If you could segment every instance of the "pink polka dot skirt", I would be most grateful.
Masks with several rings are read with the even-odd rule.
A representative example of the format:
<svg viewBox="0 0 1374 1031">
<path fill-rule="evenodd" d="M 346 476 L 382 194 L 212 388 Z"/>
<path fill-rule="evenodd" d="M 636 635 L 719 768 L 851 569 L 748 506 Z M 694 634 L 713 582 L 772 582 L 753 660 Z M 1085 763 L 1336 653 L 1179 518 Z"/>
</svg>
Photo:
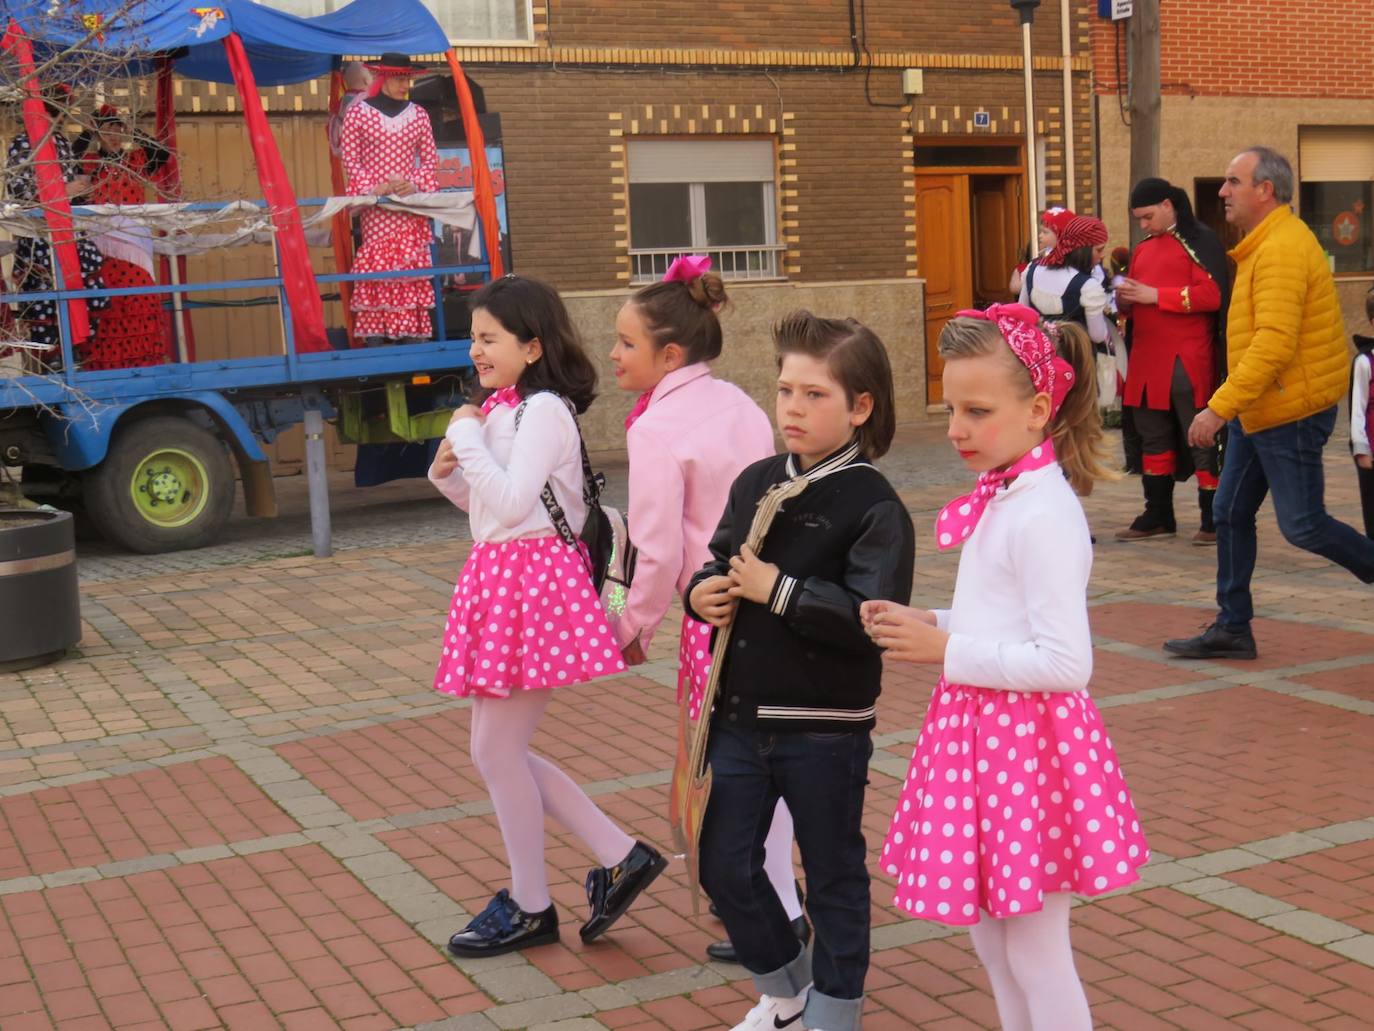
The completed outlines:
<svg viewBox="0 0 1374 1031">
<path fill-rule="evenodd" d="M 688 713 L 691 720 L 699 719 L 704 692 L 711 666 L 712 627 L 684 614 L 680 638 L 677 701 L 680 706 L 685 691 L 688 697 Z"/>
<path fill-rule="evenodd" d="M 437 691 L 456 696 L 507 697 L 516 690 L 555 688 L 623 672 L 625 666 L 581 556 L 556 536 L 476 543 L 459 576 L 445 630 L 434 686 Z"/>
<path fill-rule="evenodd" d="M 905 914 L 953 925 L 977 924 L 981 910 L 999 918 L 1041 910 L 1045 894 L 1064 891 L 1094 896 L 1133 883 L 1150 855 L 1129 792 L 1099 713 L 1087 693 L 1020 693 L 949 684 L 942 677 L 936 687 L 882 851 L 881 868 L 897 880 L 895 904 Z"/>
</svg>

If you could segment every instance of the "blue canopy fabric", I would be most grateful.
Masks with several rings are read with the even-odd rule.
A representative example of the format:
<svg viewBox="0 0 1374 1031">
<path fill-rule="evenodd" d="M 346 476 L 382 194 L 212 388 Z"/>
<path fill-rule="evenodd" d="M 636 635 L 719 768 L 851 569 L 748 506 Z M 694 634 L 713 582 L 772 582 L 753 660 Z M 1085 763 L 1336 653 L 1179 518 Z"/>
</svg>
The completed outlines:
<svg viewBox="0 0 1374 1031">
<path fill-rule="evenodd" d="M 258 86 L 283 85 L 313 79 L 327 74 L 339 56 L 399 52 L 413 55 L 442 53 L 450 47 L 445 32 L 419 0 L 355 0 L 337 11 L 306 19 L 246 0 L 82 0 L 79 4 L 58 0 L 58 13 L 52 13 L 53 0 L 9 0 L 0 6 L 0 19 L 12 16 L 33 40 L 37 56 L 79 44 L 94 32 L 96 37 L 82 45 L 127 56 L 131 72 L 150 71 L 155 54 L 188 48 L 174 63 L 176 73 L 188 78 L 232 84 L 233 80 L 221 40 L 232 31 L 242 39 Z"/>
</svg>

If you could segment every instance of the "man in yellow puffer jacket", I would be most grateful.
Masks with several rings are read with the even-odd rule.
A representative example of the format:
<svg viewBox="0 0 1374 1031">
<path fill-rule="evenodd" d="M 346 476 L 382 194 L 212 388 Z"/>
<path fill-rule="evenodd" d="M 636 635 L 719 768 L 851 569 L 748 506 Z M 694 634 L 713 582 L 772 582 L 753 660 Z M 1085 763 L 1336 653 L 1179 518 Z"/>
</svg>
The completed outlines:
<svg viewBox="0 0 1374 1031">
<path fill-rule="evenodd" d="M 1374 541 L 1331 517 L 1325 510 L 1322 450 L 1335 425 L 1338 401 L 1348 392 L 1349 358 L 1341 312 L 1327 258 L 1311 230 L 1291 212 L 1294 178 L 1290 162 L 1268 147 L 1253 147 L 1232 159 L 1221 192 L 1228 221 L 1248 234 L 1230 254 L 1237 262 L 1228 322 L 1228 378 L 1194 420 L 1188 436 L 1192 446 L 1207 446 L 1229 422 L 1228 446 L 1214 505 L 1218 549 L 1217 620 L 1197 637 L 1165 641 L 1165 651 L 1187 658 L 1255 658 L 1257 653 L 1250 625 L 1254 613 L 1250 584 L 1257 556 L 1256 515 L 1267 493 L 1271 495 L 1280 530 L 1290 543 L 1344 566 L 1366 583 L 1374 582 Z"/>
</svg>

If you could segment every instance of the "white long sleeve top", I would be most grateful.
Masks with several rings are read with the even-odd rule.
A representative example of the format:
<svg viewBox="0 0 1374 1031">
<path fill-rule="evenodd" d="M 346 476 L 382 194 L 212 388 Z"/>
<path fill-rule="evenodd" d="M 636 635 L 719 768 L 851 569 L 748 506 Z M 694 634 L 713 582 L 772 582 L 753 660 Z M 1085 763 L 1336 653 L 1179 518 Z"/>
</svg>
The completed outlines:
<svg viewBox="0 0 1374 1031">
<path fill-rule="evenodd" d="M 1075 269 L 1064 266 L 1050 267 L 1037 264 L 1033 277 L 1023 277 L 1018 302 L 1034 308 L 1047 318 L 1054 318 L 1064 313 L 1063 297 L 1071 282 L 1080 273 Z M 1107 341 L 1109 332 L 1106 318 L 1107 294 L 1101 281 L 1090 274 L 1080 289 L 1079 298 L 1085 314 L 1087 331 L 1092 341 L 1102 343 Z M 1028 288 L 1027 278 L 1033 280 L 1033 290 Z"/>
<path fill-rule="evenodd" d="M 1093 657 L 1086 596 L 1092 561 L 1090 533 L 1083 510 L 1057 463 L 1021 475 L 994 496 L 962 549 L 951 609 L 936 611 L 937 625 L 949 633 L 943 673 L 950 683 L 1020 692 L 1070 692 L 1086 689 L 1092 675 Z"/>
<path fill-rule="evenodd" d="M 1368 455 L 1372 454 L 1368 428 L 1368 418 L 1371 378 L 1371 357 L 1367 354 L 1361 354 L 1355 359 L 1352 376 L 1352 390 L 1350 406 L 1351 425 L 1350 432 L 1352 450 L 1355 455 Z"/>
<path fill-rule="evenodd" d="M 525 410 L 517 433 L 515 426 L 516 408 L 504 404 L 495 406 L 484 420 L 464 419 L 450 424 L 445 435 L 453 447 L 460 467 L 443 480 L 430 476 L 431 482 L 458 507 L 468 512 L 474 541 L 499 542 L 556 533 L 540 497 L 545 482 L 550 482 L 572 530 L 579 533 L 587 517 L 582 495 L 582 471 L 579 434 L 575 421 L 562 399 L 551 393 L 537 393 L 525 399 Z"/>
</svg>

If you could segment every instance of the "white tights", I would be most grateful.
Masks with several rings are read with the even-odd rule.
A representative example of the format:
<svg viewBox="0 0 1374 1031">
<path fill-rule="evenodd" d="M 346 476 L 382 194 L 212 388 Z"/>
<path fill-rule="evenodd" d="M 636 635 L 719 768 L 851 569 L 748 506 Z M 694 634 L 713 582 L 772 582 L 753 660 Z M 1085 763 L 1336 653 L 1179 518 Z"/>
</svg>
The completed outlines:
<svg viewBox="0 0 1374 1031">
<path fill-rule="evenodd" d="M 783 906 L 789 920 L 796 920 L 802 913 L 801 905 L 797 897 L 793 864 L 793 820 L 784 800 L 778 800 L 765 844 L 764 871 Z"/>
<path fill-rule="evenodd" d="M 489 791 L 508 856 L 512 878 L 512 896 L 520 909 L 537 914 L 551 905 L 545 866 L 544 818 L 546 813 L 582 840 L 601 866 L 613 866 L 625 859 L 635 842 L 611 821 L 572 779 L 556 766 L 530 751 L 530 741 L 550 700 L 551 690 L 524 690 L 503 699 L 476 697 L 473 702 L 471 726 L 471 756 Z"/>
<path fill-rule="evenodd" d="M 1002 1031 L 1091 1031 L 1092 1023 L 1086 998 L 1075 968 L 1069 932 L 1070 894 L 1057 893 L 1046 896 L 1042 911 L 1001 919 L 984 914 L 970 931 L 977 955 L 989 974 Z"/>
</svg>

